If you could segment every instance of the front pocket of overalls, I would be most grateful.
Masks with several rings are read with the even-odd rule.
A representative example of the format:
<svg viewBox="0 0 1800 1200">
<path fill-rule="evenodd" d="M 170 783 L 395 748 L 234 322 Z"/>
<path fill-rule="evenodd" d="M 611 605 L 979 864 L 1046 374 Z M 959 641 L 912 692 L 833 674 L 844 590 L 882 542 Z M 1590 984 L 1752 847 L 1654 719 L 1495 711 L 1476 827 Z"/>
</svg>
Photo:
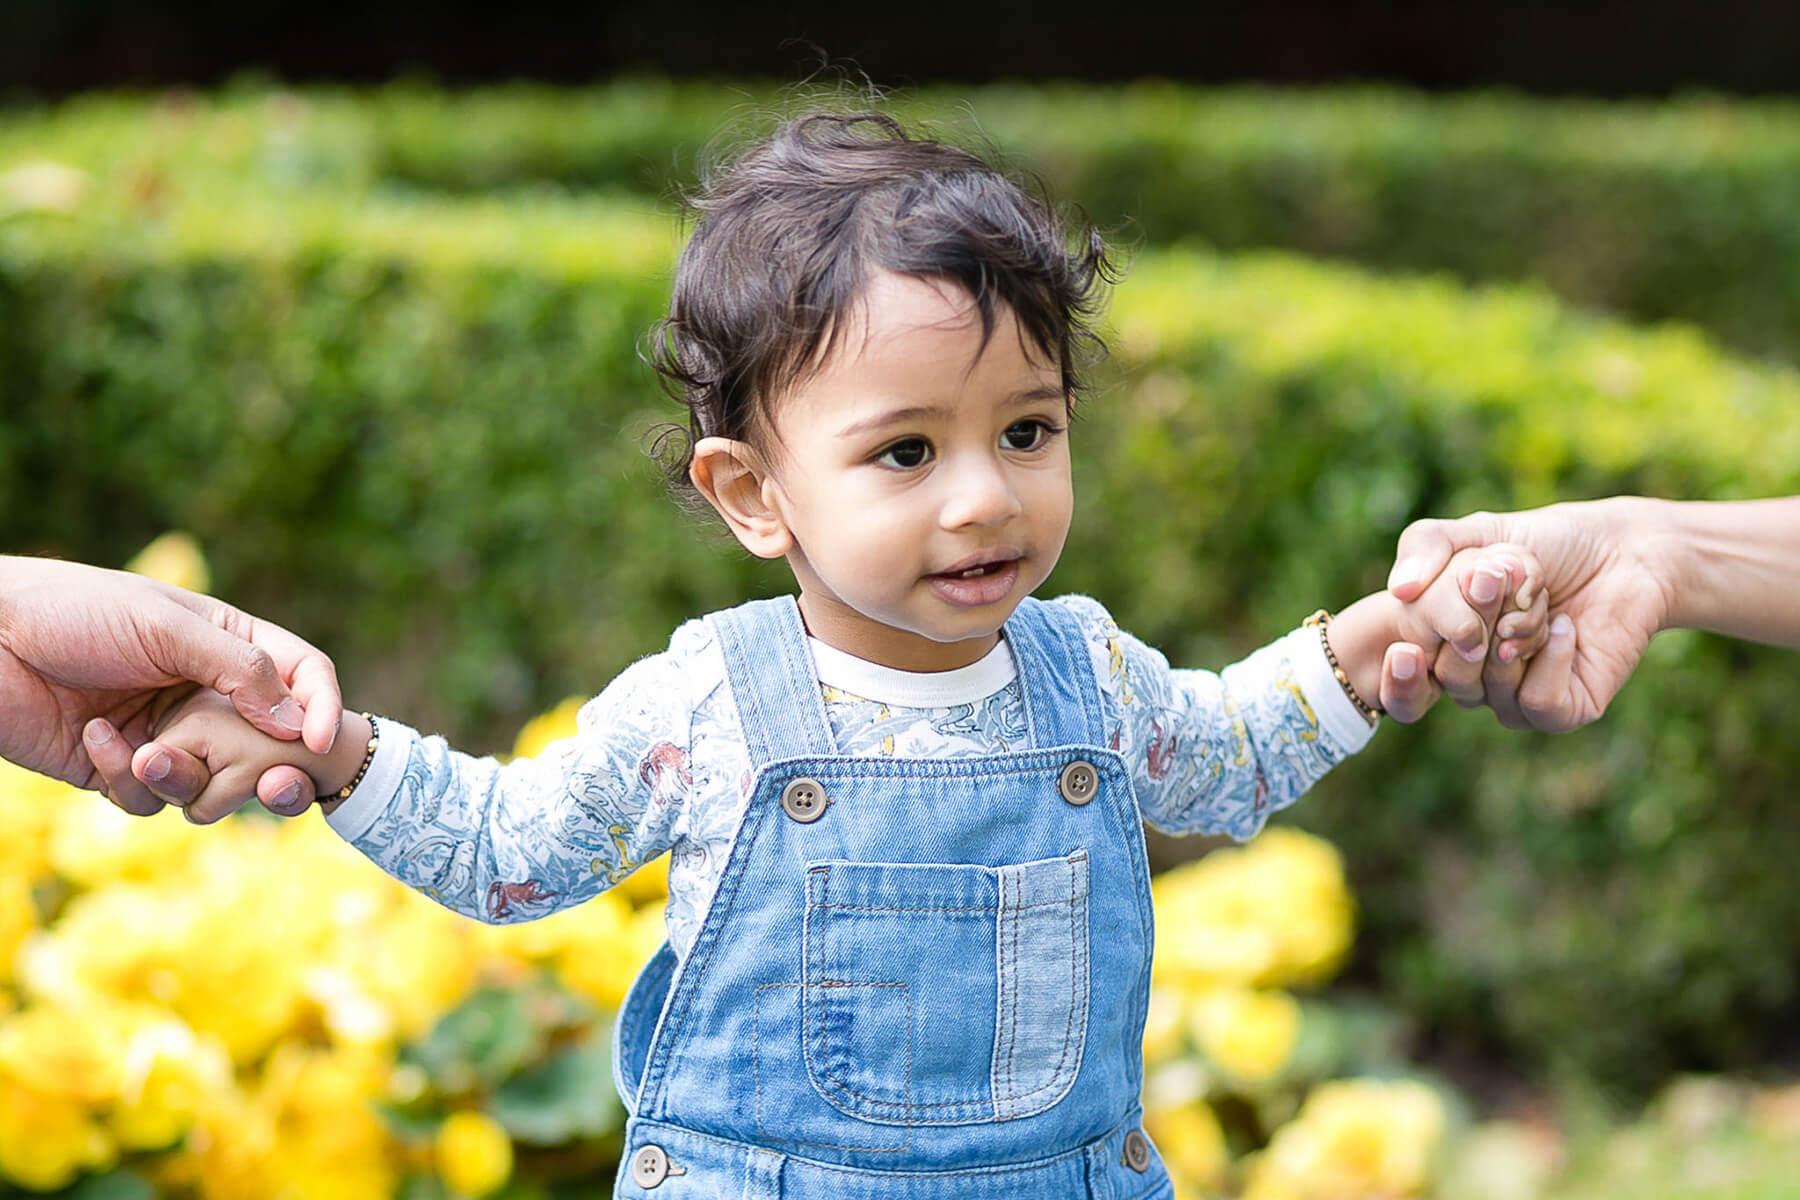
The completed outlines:
<svg viewBox="0 0 1800 1200">
<path fill-rule="evenodd" d="M 962 1124 L 1023 1118 L 1053 1107 L 1069 1091 L 1079 1070 L 1089 1012 L 1088 854 L 1079 850 L 1065 857 L 1011 865 L 819 863 L 808 868 L 804 940 L 803 1037 L 808 1075 L 817 1091 L 838 1110 L 868 1121 L 906 1125 Z"/>
</svg>

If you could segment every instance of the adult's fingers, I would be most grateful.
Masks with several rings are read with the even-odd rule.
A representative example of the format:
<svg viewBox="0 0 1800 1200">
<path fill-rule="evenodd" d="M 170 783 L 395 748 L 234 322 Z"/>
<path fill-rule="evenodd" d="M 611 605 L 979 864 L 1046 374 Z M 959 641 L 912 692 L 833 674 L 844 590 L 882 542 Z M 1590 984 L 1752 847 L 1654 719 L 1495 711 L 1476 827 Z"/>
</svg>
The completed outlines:
<svg viewBox="0 0 1800 1200">
<path fill-rule="evenodd" d="M 301 770 L 290 765 L 282 764 L 270 768 L 259 779 L 256 790 L 258 798 L 267 810 L 279 816 L 290 817 L 303 813 L 316 799 L 316 788 L 311 778 Z"/>
<path fill-rule="evenodd" d="M 137 782 L 160 799 L 174 805 L 185 807 L 205 791 L 212 781 L 212 773 L 206 765 L 187 751 L 155 742 L 147 742 L 136 749 L 131 758 L 131 771 Z"/>
<path fill-rule="evenodd" d="M 1577 655 L 1577 636 L 1573 621 L 1565 614 L 1558 614 L 1550 621 L 1548 641 L 1543 650 L 1530 661 L 1518 691 L 1518 701 L 1521 714 L 1531 727 L 1543 732 L 1558 733 L 1574 729 L 1581 723 L 1574 704 L 1574 671 Z"/>
<path fill-rule="evenodd" d="M 1478 512 L 1453 520 L 1427 518 L 1413 522 L 1402 533 L 1396 548 L 1396 562 L 1389 575 L 1388 588 L 1396 598 L 1406 602 L 1416 599 L 1438 576 L 1454 554 L 1461 550 L 1506 540 L 1503 518 L 1493 513 Z"/>
<path fill-rule="evenodd" d="M 101 783 L 101 790 L 115 806 L 134 816 L 148 816 L 160 810 L 165 804 L 132 774 L 133 748 L 119 731 L 106 719 L 96 718 L 87 723 L 83 730 L 83 743 Z"/>
<path fill-rule="evenodd" d="M 307 747 L 323 754 L 334 742 L 343 706 L 332 661 L 323 652 L 279 625 L 259 619 L 215 599 L 171 587 L 166 594 L 201 619 L 198 627 L 185 623 L 164 640 L 175 672 L 228 696 L 240 713 L 257 728 L 278 738 L 291 739 L 303 733 Z"/>
<path fill-rule="evenodd" d="M 328 753 L 334 745 L 341 726 L 343 706 L 334 664 L 321 652 L 315 650 L 300 659 L 291 677 L 293 693 L 305 709 L 302 739 L 307 748 L 319 754 Z"/>
<path fill-rule="evenodd" d="M 1384 656 L 1378 700 L 1385 714 L 1402 723 L 1412 723 L 1420 719 L 1433 705 L 1442 692 L 1427 667 L 1426 656 L 1420 648 L 1409 643 L 1396 642 L 1389 645 Z"/>
</svg>

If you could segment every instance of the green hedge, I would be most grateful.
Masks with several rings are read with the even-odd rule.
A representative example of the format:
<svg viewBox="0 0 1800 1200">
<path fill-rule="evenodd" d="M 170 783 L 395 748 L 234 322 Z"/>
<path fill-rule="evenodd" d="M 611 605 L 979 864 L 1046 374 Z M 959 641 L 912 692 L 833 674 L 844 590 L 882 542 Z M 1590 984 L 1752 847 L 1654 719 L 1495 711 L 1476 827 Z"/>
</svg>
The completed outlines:
<svg viewBox="0 0 1800 1200">
<path fill-rule="evenodd" d="M 315 191 L 253 206 L 174 178 L 150 198 L 0 224 L 0 547 L 117 563 L 157 532 L 185 527 L 208 546 L 220 593 L 315 638 L 337 657 L 351 697 L 484 747 L 501 746 L 527 715 L 568 693 L 591 691 L 689 615 L 785 585 L 780 572 L 721 548 L 664 500 L 638 447 L 643 430 L 671 414 L 635 350 L 664 297 L 673 228 L 638 202 L 536 195 L 509 202 Z M 1078 423 L 1078 523 L 1051 590 L 1088 590 L 1181 663 L 1221 666 L 1321 604 L 1339 605 L 1380 585 L 1398 531 L 1411 517 L 1622 491 L 1721 498 L 1800 491 L 1800 381 L 1791 373 L 1729 359 L 1688 328 L 1635 331 L 1568 311 L 1540 289 L 1469 292 L 1445 278 L 1381 282 L 1347 269 L 1176 249 L 1144 252 L 1116 297 L 1116 376 Z M 1445 710 L 1417 729 L 1391 729 L 1296 812 L 1345 847 L 1367 915 L 1359 972 L 1441 1037 L 1478 1042 L 1538 1066 L 1569 1062 L 1622 1086 L 1649 1085 L 1671 1066 L 1754 1064 L 1782 1043 L 1796 982 L 1800 829 L 1787 812 L 1800 772 L 1792 755 L 1792 659 L 1685 634 L 1663 639 L 1603 725 L 1559 740 L 1504 732 L 1484 716 Z"/>
<path fill-rule="evenodd" d="M 1567 299 L 1643 318 L 1684 317 L 1756 352 L 1800 359 L 1800 116 L 1796 103 L 1691 97 L 1653 105 L 1534 100 L 1501 94 L 1435 97 L 1378 88 L 1285 92 L 1143 84 L 1119 88 L 1020 86 L 901 93 L 896 109 L 927 118 L 949 135 L 993 142 L 1124 237 L 1158 245 L 1198 236 L 1221 248 L 1281 247 L 1407 270 L 1451 270 L 1470 280 L 1542 280 Z M 0 166 L 34 153 L 72 162 L 141 192 L 174 173 L 198 186 L 398 187 L 459 193 L 541 186 L 635 191 L 666 201 L 705 153 L 764 127 L 764 113 L 801 100 L 769 85 L 682 84 L 639 79 L 578 91 L 522 86 L 451 95 L 420 85 L 289 94 L 249 85 L 218 97 L 89 98 L 0 120 Z M 814 93 L 853 103 L 854 92 Z"/>
</svg>

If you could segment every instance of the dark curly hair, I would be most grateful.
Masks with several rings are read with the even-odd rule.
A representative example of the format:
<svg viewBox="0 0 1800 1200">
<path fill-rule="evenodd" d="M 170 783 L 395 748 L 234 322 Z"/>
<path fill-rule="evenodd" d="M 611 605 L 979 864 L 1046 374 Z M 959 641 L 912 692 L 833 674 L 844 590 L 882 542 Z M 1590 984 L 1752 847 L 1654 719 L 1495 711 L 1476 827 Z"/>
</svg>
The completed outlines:
<svg viewBox="0 0 1800 1200">
<path fill-rule="evenodd" d="M 752 441 L 765 432 L 774 401 L 826 358 L 845 325 L 843 318 L 877 272 L 948 279 L 968 291 L 979 309 L 985 346 L 1003 306 L 1015 315 L 1025 336 L 1059 368 L 1071 408 L 1082 390 L 1081 367 L 1105 349 L 1091 327 L 1113 275 L 1102 236 L 1083 220 L 1073 235 L 1051 205 L 969 151 L 913 134 L 886 113 L 814 113 L 788 121 L 704 182 L 692 205 L 697 218 L 678 263 L 668 315 L 651 332 L 651 359 L 666 388 L 688 408 L 689 422 L 660 429 L 651 448 L 676 496 L 695 501 L 687 471 L 695 441 L 711 435 Z"/>
</svg>

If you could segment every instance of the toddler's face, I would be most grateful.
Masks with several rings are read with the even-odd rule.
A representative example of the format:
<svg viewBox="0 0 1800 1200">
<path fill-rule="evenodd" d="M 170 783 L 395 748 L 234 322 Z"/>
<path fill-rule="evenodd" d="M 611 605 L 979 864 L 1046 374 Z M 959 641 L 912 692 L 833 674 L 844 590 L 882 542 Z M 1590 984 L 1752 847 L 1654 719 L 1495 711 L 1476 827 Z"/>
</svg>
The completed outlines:
<svg viewBox="0 0 1800 1200">
<path fill-rule="evenodd" d="M 1059 366 L 1029 345 L 1010 310 L 1003 308 L 984 348 L 979 311 L 966 291 L 951 283 L 882 273 L 872 283 L 826 362 L 774 405 L 767 494 L 794 541 L 787 557 L 801 587 L 801 607 L 812 635 L 859 657 L 914 671 L 946 670 L 973 662 L 993 647 L 1004 620 L 1049 574 L 1063 547 L 1073 508 L 1066 405 Z"/>
</svg>

